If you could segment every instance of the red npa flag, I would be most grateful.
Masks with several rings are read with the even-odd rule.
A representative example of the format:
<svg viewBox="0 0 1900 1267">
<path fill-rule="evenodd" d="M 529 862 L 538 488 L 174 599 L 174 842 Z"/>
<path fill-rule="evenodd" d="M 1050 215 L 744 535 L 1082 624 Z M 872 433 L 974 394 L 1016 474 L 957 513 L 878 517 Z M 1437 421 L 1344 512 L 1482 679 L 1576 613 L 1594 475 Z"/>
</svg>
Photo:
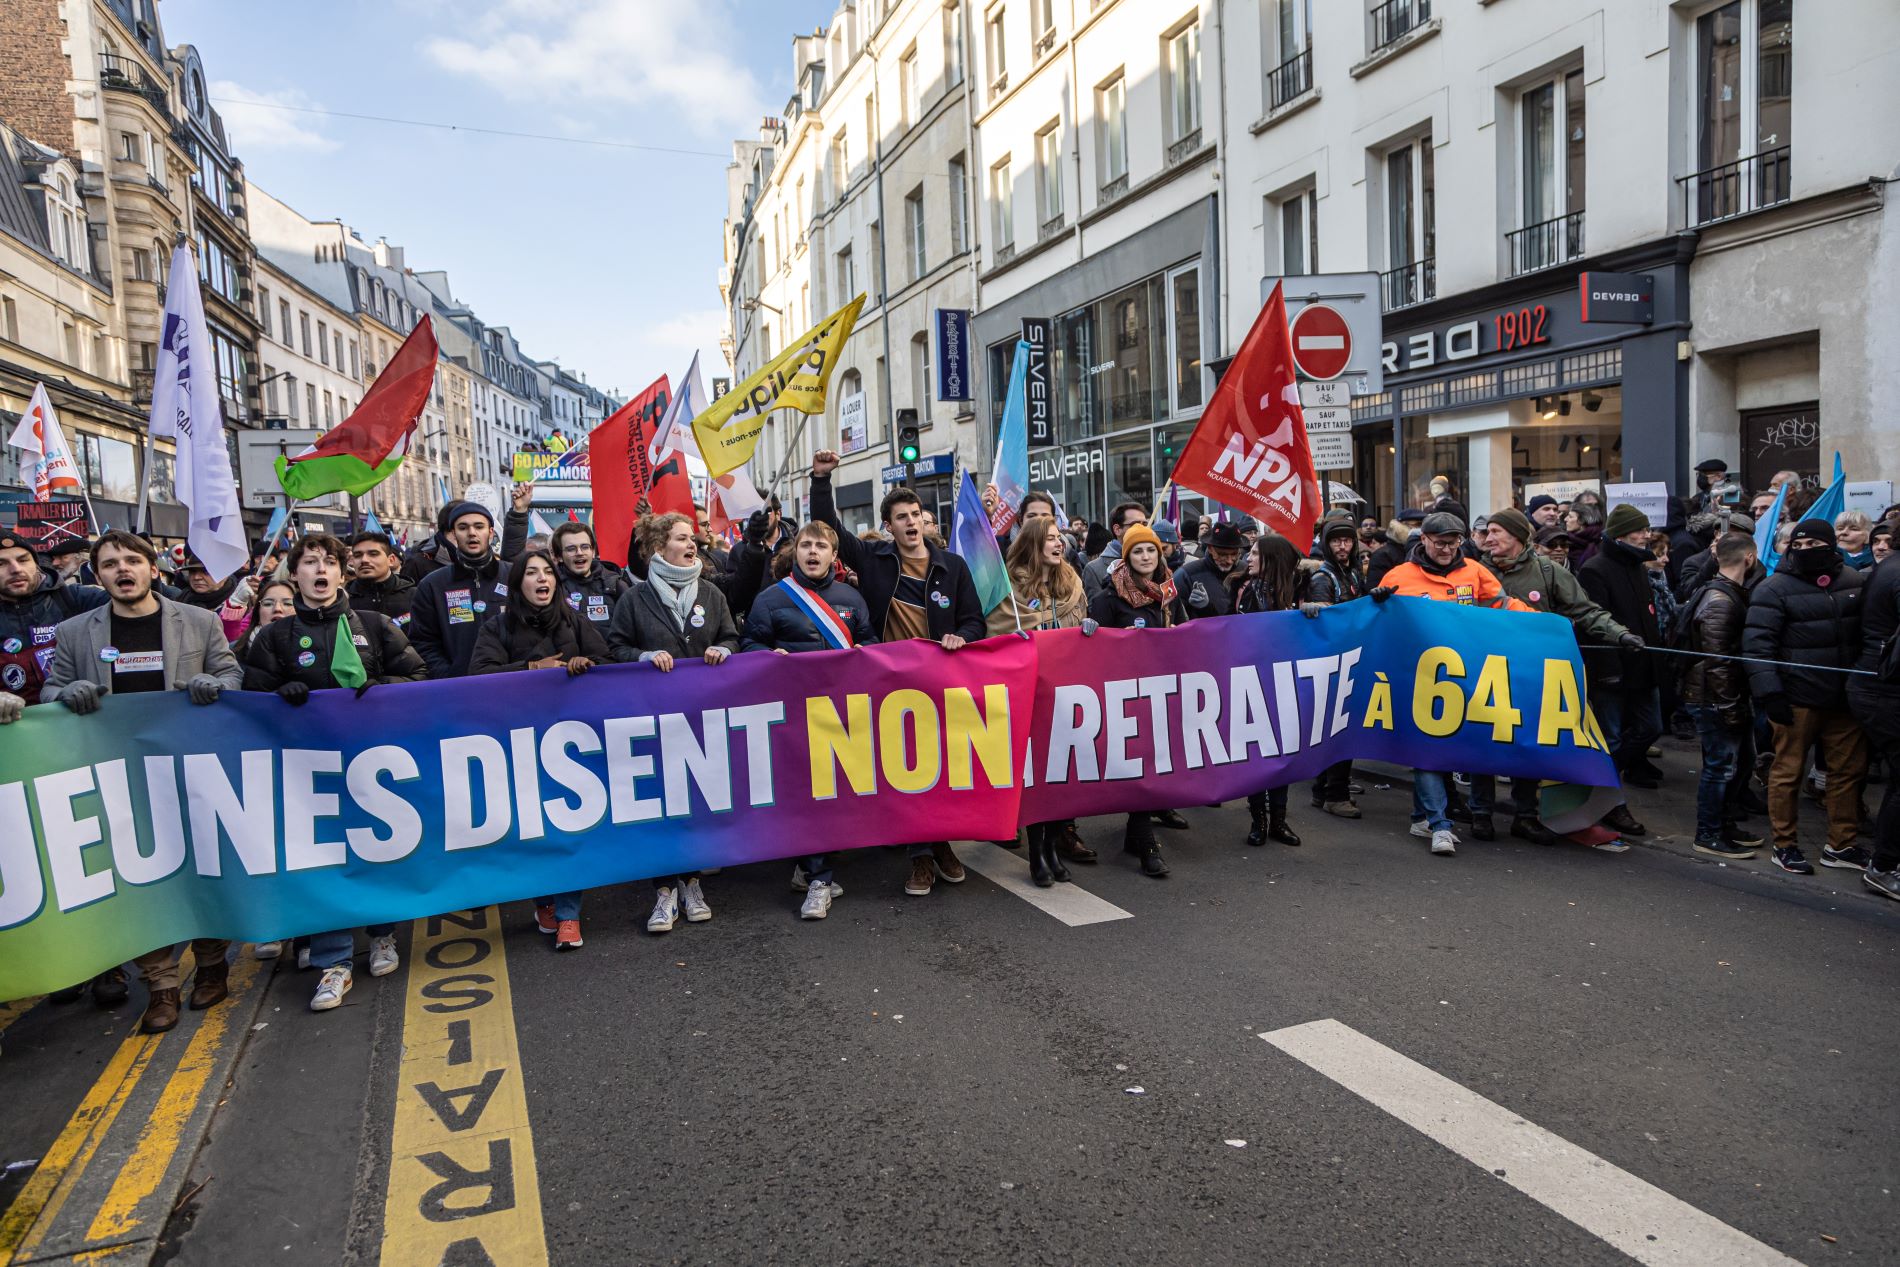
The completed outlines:
<svg viewBox="0 0 1900 1267">
<path fill-rule="evenodd" d="M 1298 392 L 1282 288 L 1278 283 L 1227 370 L 1174 468 L 1173 482 L 1223 503 L 1246 509 L 1306 553 L 1322 506 Z"/>
<path fill-rule="evenodd" d="M 637 505 L 645 498 L 654 514 L 676 512 L 693 515 L 691 487 L 682 456 L 675 450 L 656 466 L 649 458 L 649 442 L 670 401 L 668 378 L 662 377 L 596 427 L 590 435 L 588 449 L 594 512 L 593 524 L 601 557 L 622 567 L 628 566 L 633 528 L 638 517 Z"/>
</svg>

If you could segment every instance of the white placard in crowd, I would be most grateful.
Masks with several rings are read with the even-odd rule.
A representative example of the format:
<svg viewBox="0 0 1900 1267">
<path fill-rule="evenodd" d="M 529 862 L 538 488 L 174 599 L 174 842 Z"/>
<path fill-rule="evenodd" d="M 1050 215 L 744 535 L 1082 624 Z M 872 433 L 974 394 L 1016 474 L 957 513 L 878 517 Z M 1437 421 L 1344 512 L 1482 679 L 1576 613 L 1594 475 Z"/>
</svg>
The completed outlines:
<svg viewBox="0 0 1900 1267">
<path fill-rule="evenodd" d="M 1873 519 L 1894 502 L 1892 481 L 1888 480 L 1847 481 L 1844 491 L 1844 509 L 1861 511 Z"/>
<path fill-rule="evenodd" d="M 1603 486 L 1600 480 L 1595 478 L 1527 483 L 1523 488 L 1523 494 L 1526 504 L 1532 499 L 1539 496 L 1549 496 L 1559 503 L 1566 503 L 1574 499 L 1577 494 L 1584 491 L 1601 491 Z"/>
<path fill-rule="evenodd" d="M 1605 512 L 1619 504 L 1630 504 L 1647 516 L 1653 528 L 1661 528 L 1667 520 L 1669 489 L 1665 482 L 1642 482 L 1634 483 L 1607 484 L 1604 488 Z"/>
<path fill-rule="evenodd" d="M 474 482 L 467 486 L 464 493 L 464 500 L 474 502 L 487 508 L 498 526 L 503 518 L 504 506 L 501 492 L 494 484 L 487 482 Z"/>
</svg>

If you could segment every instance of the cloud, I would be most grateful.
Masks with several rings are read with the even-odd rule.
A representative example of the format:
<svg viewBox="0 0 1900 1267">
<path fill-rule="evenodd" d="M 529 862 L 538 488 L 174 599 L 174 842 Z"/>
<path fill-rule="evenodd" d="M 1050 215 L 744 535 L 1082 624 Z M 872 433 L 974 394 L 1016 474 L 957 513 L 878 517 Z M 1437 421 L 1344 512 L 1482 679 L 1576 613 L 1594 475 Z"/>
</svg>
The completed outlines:
<svg viewBox="0 0 1900 1267">
<path fill-rule="evenodd" d="M 232 81 L 222 80 L 210 84 L 210 96 L 224 118 L 231 133 L 233 150 L 242 157 L 261 151 L 333 152 L 341 146 L 318 130 L 320 115 L 299 112 L 295 107 L 313 108 L 317 103 L 295 88 L 269 92 L 254 91 Z"/>
<path fill-rule="evenodd" d="M 724 51 L 739 20 L 720 3 L 673 0 L 477 0 L 463 10 L 457 24 L 465 34 L 432 37 L 423 43 L 424 54 L 441 69 L 482 83 L 512 100 L 547 102 L 570 108 L 582 104 L 667 108 L 681 115 L 688 126 L 710 135 L 732 135 L 756 124 L 762 93 L 752 74 Z"/>
<path fill-rule="evenodd" d="M 638 332 L 631 344 L 641 350 L 642 359 L 663 367 L 666 374 L 673 375 L 683 372 L 695 351 L 701 354 L 701 370 L 703 377 L 724 372 L 719 346 L 723 325 L 723 312 L 717 307 L 678 313 L 647 325 Z"/>
</svg>

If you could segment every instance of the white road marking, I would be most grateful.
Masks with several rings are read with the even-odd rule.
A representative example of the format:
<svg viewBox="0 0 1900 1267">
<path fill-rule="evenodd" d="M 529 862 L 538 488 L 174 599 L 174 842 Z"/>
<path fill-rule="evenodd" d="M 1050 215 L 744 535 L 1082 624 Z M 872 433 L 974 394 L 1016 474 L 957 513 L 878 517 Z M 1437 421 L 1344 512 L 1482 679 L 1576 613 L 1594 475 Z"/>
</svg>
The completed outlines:
<svg viewBox="0 0 1900 1267">
<path fill-rule="evenodd" d="M 1260 1034 L 1261 1038 L 1644 1264 L 1672 1267 L 1800 1267 L 1799 1262 L 1339 1022 L 1327 1019 Z"/>
<path fill-rule="evenodd" d="M 1028 860 L 1018 851 L 1009 850 L 988 842 L 960 843 L 956 846 L 958 855 L 965 865 L 1049 915 L 1072 927 L 1132 918 L 1131 913 L 1084 890 L 1075 883 L 1059 883 L 1047 889 L 1036 887 L 1030 879 Z M 1070 871 L 1079 873 L 1081 869 L 1072 867 Z"/>
</svg>

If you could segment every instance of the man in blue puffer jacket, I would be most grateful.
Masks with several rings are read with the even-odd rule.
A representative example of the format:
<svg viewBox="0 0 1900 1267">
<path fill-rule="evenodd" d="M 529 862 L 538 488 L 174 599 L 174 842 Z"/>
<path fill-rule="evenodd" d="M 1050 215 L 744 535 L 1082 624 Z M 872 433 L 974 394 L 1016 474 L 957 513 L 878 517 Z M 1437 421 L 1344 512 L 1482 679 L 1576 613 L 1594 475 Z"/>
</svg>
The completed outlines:
<svg viewBox="0 0 1900 1267">
<path fill-rule="evenodd" d="M 769 651 L 785 654 L 842 649 L 878 642 L 863 596 L 852 586 L 836 578 L 837 533 L 829 524 L 816 520 L 799 528 L 793 540 L 793 564 L 788 575 L 763 589 L 751 605 L 741 641 L 741 651 Z M 793 888 L 807 894 L 799 915 L 805 920 L 825 919 L 832 900 L 843 892 L 833 880 L 830 854 L 821 852 L 803 858 L 793 873 Z"/>
</svg>

